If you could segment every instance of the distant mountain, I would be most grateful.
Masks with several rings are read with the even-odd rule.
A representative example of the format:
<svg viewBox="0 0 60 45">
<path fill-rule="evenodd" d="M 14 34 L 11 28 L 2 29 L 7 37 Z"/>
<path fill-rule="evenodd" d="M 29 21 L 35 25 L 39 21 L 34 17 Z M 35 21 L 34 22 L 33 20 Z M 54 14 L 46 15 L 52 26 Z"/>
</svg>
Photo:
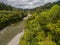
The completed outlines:
<svg viewBox="0 0 60 45">
<path fill-rule="evenodd" d="M 6 3 L 4 4 L 8 4 L 14 7 L 25 9 L 32 9 L 40 6 L 50 2 L 51 3 L 59 1 L 57 0 L 41 0 L 43 1 L 39 0 L 0 0 L 0 1 Z"/>
<path fill-rule="evenodd" d="M 42 12 L 43 11 L 45 11 L 49 9 L 53 6 L 57 4 L 58 5 L 60 5 L 60 1 L 59 1 L 52 3 L 48 3 L 42 6 L 32 9 L 28 10 L 29 12 L 29 13 L 33 14 L 37 12 L 38 14 Z"/>
</svg>

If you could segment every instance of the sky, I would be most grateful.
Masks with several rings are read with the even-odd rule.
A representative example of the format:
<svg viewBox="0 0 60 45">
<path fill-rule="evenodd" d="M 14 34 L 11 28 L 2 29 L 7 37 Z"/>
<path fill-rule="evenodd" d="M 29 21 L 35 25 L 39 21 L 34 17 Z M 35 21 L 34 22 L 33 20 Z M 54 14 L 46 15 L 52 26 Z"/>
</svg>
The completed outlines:
<svg viewBox="0 0 60 45">
<path fill-rule="evenodd" d="M 0 0 L 0 1 L 8 4 L 14 7 L 25 9 L 31 9 L 37 7 L 38 7 L 47 3 L 51 2 L 52 3 L 57 1 L 59 0 Z"/>
</svg>

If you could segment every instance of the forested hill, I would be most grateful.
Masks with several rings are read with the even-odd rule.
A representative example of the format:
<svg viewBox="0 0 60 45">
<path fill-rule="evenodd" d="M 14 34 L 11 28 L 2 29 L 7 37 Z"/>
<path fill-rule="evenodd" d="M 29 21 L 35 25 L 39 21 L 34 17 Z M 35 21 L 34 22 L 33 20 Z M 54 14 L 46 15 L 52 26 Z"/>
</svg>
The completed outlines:
<svg viewBox="0 0 60 45">
<path fill-rule="evenodd" d="M 24 34 L 22 38 L 20 40 L 19 45 L 60 45 L 60 0 L 59 2 L 55 2 L 52 4 L 50 4 L 50 3 L 43 6 L 43 8 L 39 7 L 40 8 L 36 8 L 32 10 L 31 10 L 30 14 L 31 12 L 32 16 L 28 18 L 27 22 L 26 20 L 24 27 L 25 26 L 24 30 L 25 28 L 24 33 Z"/>
<path fill-rule="evenodd" d="M 52 3 L 48 3 L 42 6 L 32 9 L 28 10 L 30 9 L 27 10 L 35 12 L 36 10 L 36 12 L 41 11 L 45 11 L 43 10 L 50 9 L 53 5 L 57 4 L 60 5 L 60 1 Z M 0 10 L 11 10 L 9 11 L 14 10 L 24 10 L 22 9 L 21 9 L 13 7 L 10 5 L 0 2 Z"/>
<path fill-rule="evenodd" d="M 11 11 L 15 10 L 13 11 L 19 10 L 19 11 L 23 9 L 21 9 L 13 7 L 10 5 L 0 2 L 0 10 L 4 10 Z"/>
<path fill-rule="evenodd" d="M 0 2 L 0 10 L 13 10 L 13 6 L 12 8 L 11 6 Z"/>
<path fill-rule="evenodd" d="M 59 1 L 52 3 L 48 3 L 44 5 L 33 9 L 28 10 L 26 11 L 32 14 L 36 13 L 37 12 L 38 13 L 51 9 L 51 7 L 57 4 L 58 5 L 60 5 L 60 0 Z"/>
<path fill-rule="evenodd" d="M 60 1 L 56 1 L 58 2 L 48 3 L 42 6 L 35 8 L 35 10 L 43 8 L 41 9 L 50 9 L 52 6 L 57 4 L 60 5 Z M 33 8 L 33 10 L 34 10 L 34 9 Z"/>
</svg>

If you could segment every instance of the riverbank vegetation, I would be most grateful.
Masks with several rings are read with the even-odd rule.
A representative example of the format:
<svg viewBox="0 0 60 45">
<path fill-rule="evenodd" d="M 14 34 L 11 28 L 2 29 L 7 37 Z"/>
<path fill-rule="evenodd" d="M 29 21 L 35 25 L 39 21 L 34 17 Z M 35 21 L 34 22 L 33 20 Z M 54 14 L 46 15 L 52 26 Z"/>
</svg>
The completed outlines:
<svg viewBox="0 0 60 45">
<path fill-rule="evenodd" d="M 13 23 L 15 23 L 19 21 L 23 20 L 23 18 L 27 16 L 27 13 L 23 10 L 9 6 L 10 5 L 5 5 L 4 3 L 0 3 L 0 30 L 9 25 Z"/>
<path fill-rule="evenodd" d="M 20 40 L 19 45 L 60 45 L 60 8 L 59 4 L 56 4 L 51 7 L 51 8 L 41 12 L 42 13 L 35 12 L 32 16 L 27 19 L 29 20 L 26 20 L 25 25 L 24 24 L 25 28 L 23 37 L 20 38 Z"/>
</svg>

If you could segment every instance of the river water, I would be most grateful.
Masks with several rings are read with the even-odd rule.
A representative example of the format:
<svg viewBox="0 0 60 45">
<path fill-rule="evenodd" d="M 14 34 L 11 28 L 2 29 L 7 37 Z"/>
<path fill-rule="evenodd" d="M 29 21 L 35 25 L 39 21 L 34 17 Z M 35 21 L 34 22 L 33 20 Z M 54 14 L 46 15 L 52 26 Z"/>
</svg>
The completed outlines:
<svg viewBox="0 0 60 45">
<path fill-rule="evenodd" d="M 23 25 L 25 20 L 28 19 L 29 16 L 31 16 L 29 13 L 28 16 L 23 19 L 24 20 L 17 23 L 11 25 L 5 28 L 1 31 L 0 32 L 0 45 L 15 45 L 16 44 L 17 45 L 17 44 L 19 40 L 19 39 L 23 33 L 22 30 L 24 30 L 23 27 L 24 29 Z M 16 43 L 14 44 L 14 39 Z"/>
</svg>

